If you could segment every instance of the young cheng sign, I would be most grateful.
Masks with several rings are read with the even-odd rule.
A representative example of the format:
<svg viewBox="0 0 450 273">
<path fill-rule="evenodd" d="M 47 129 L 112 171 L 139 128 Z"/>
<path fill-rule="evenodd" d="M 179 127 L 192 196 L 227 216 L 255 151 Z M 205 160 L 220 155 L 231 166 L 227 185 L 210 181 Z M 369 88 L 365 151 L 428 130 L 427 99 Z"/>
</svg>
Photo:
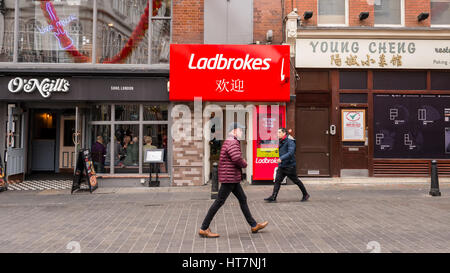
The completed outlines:
<svg viewBox="0 0 450 273">
<path fill-rule="evenodd" d="M 290 69 L 290 46 L 278 45 L 180 45 L 172 44 L 170 50 L 170 101 L 193 101 L 195 97 L 200 97 L 205 101 L 274 101 L 281 102 L 290 100 L 290 87 L 289 83 Z"/>
<path fill-rule="evenodd" d="M 303 68 L 345 68 L 368 69 L 450 69 L 450 41 L 444 40 L 382 40 L 360 39 L 297 39 L 296 44 L 296 67 Z"/>
</svg>

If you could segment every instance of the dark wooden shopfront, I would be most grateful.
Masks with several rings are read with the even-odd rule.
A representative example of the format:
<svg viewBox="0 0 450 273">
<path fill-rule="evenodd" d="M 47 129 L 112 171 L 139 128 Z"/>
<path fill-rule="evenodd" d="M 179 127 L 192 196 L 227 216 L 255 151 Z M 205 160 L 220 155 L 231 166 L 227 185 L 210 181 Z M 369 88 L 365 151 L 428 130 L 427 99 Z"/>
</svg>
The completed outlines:
<svg viewBox="0 0 450 273">
<path fill-rule="evenodd" d="M 445 153 L 445 146 L 450 140 L 450 72 L 442 70 L 374 70 L 298 69 L 299 80 L 296 85 L 296 110 L 295 133 L 297 143 L 298 173 L 302 176 L 339 176 L 348 174 L 358 176 L 429 176 L 431 160 L 437 159 L 440 175 L 450 175 L 450 151 Z M 365 112 L 365 141 L 342 142 L 342 125 L 341 110 L 357 110 Z M 389 116 L 389 108 L 380 109 L 387 102 L 398 105 Z M 406 109 L 406 119 L 402 125 L 402 109 Z M 382 132 L 391 132 L 390 140 Z M 426 107 L 430 107 L 427 116 L 420 111 L 426 112 Z M 443 136 L 447 127 L 448 137 Z M 396 111 L 400 111 L 396 119 Z"/>
</svg>

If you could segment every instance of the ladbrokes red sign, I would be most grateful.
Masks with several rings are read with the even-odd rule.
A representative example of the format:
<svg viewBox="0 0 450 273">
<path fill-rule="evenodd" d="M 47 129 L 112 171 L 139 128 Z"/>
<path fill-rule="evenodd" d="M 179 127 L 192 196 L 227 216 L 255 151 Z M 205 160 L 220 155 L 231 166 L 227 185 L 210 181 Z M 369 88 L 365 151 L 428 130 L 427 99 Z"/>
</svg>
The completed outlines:
<svg viewBox="0 0 450 273">
<path fill-rule="evenodd" d="M 169 96 L 171 101 L 192 101 L 196 97 L 200 97 L 205 101 L 290 101 L 289 77 L 290 73 L 290 46 L 276 45 L 184 45 L 172 44 L 170 50 L 170 92 Z"/>
</svg>

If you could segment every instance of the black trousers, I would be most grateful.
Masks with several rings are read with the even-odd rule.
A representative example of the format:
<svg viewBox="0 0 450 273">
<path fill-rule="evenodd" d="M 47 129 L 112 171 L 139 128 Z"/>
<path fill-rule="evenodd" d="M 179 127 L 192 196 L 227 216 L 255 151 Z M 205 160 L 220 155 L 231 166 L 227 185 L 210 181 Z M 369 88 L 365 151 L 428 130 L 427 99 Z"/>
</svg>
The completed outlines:
<svg viewBox="0 0 450 273">
<path fill-rule="evenodd" d="M 279 167 L 277 170 L 274 186 L 273 195 L 277 195 L 280 188 L 281 184 L 285 177 L 288 177 L 295 184 L 299 187 L 302 192 L 303 196 L 307 195 L 307 193 L 306 189 L 304 185 L 297 176 L 296 167 L 291 167 L 287 168 Z"/>
<path fill-rule="evenodd" d="M 204 230 L 208 229 L 212 220 L 217 212 L 224 203 L 230 194 L 232 192 L 236 197 L 239 201 L 241 209 L 248 223 L 252 227 L 256 226 L 256 222 L 252 216 L 249 209 L 246 196 L 240 183 L 222 183 L 218 193 L 218 197 L 215 201 L 211 206 L 202 224 L 201 229 Z"/>
</svg>

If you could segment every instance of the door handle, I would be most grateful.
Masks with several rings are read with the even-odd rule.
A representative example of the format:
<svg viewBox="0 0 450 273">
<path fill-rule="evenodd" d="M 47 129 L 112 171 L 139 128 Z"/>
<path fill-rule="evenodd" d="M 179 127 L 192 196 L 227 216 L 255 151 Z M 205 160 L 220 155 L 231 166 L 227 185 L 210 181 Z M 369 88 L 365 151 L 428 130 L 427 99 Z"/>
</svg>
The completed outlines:
<svg viewBox="0 0 450 273">
<path fill-rule="evenodd" d="M 336 133 L 336 125 L 331 125 L 330 128 L 330 133 L 331 135 L 335 135 Z"/>
</svg>

